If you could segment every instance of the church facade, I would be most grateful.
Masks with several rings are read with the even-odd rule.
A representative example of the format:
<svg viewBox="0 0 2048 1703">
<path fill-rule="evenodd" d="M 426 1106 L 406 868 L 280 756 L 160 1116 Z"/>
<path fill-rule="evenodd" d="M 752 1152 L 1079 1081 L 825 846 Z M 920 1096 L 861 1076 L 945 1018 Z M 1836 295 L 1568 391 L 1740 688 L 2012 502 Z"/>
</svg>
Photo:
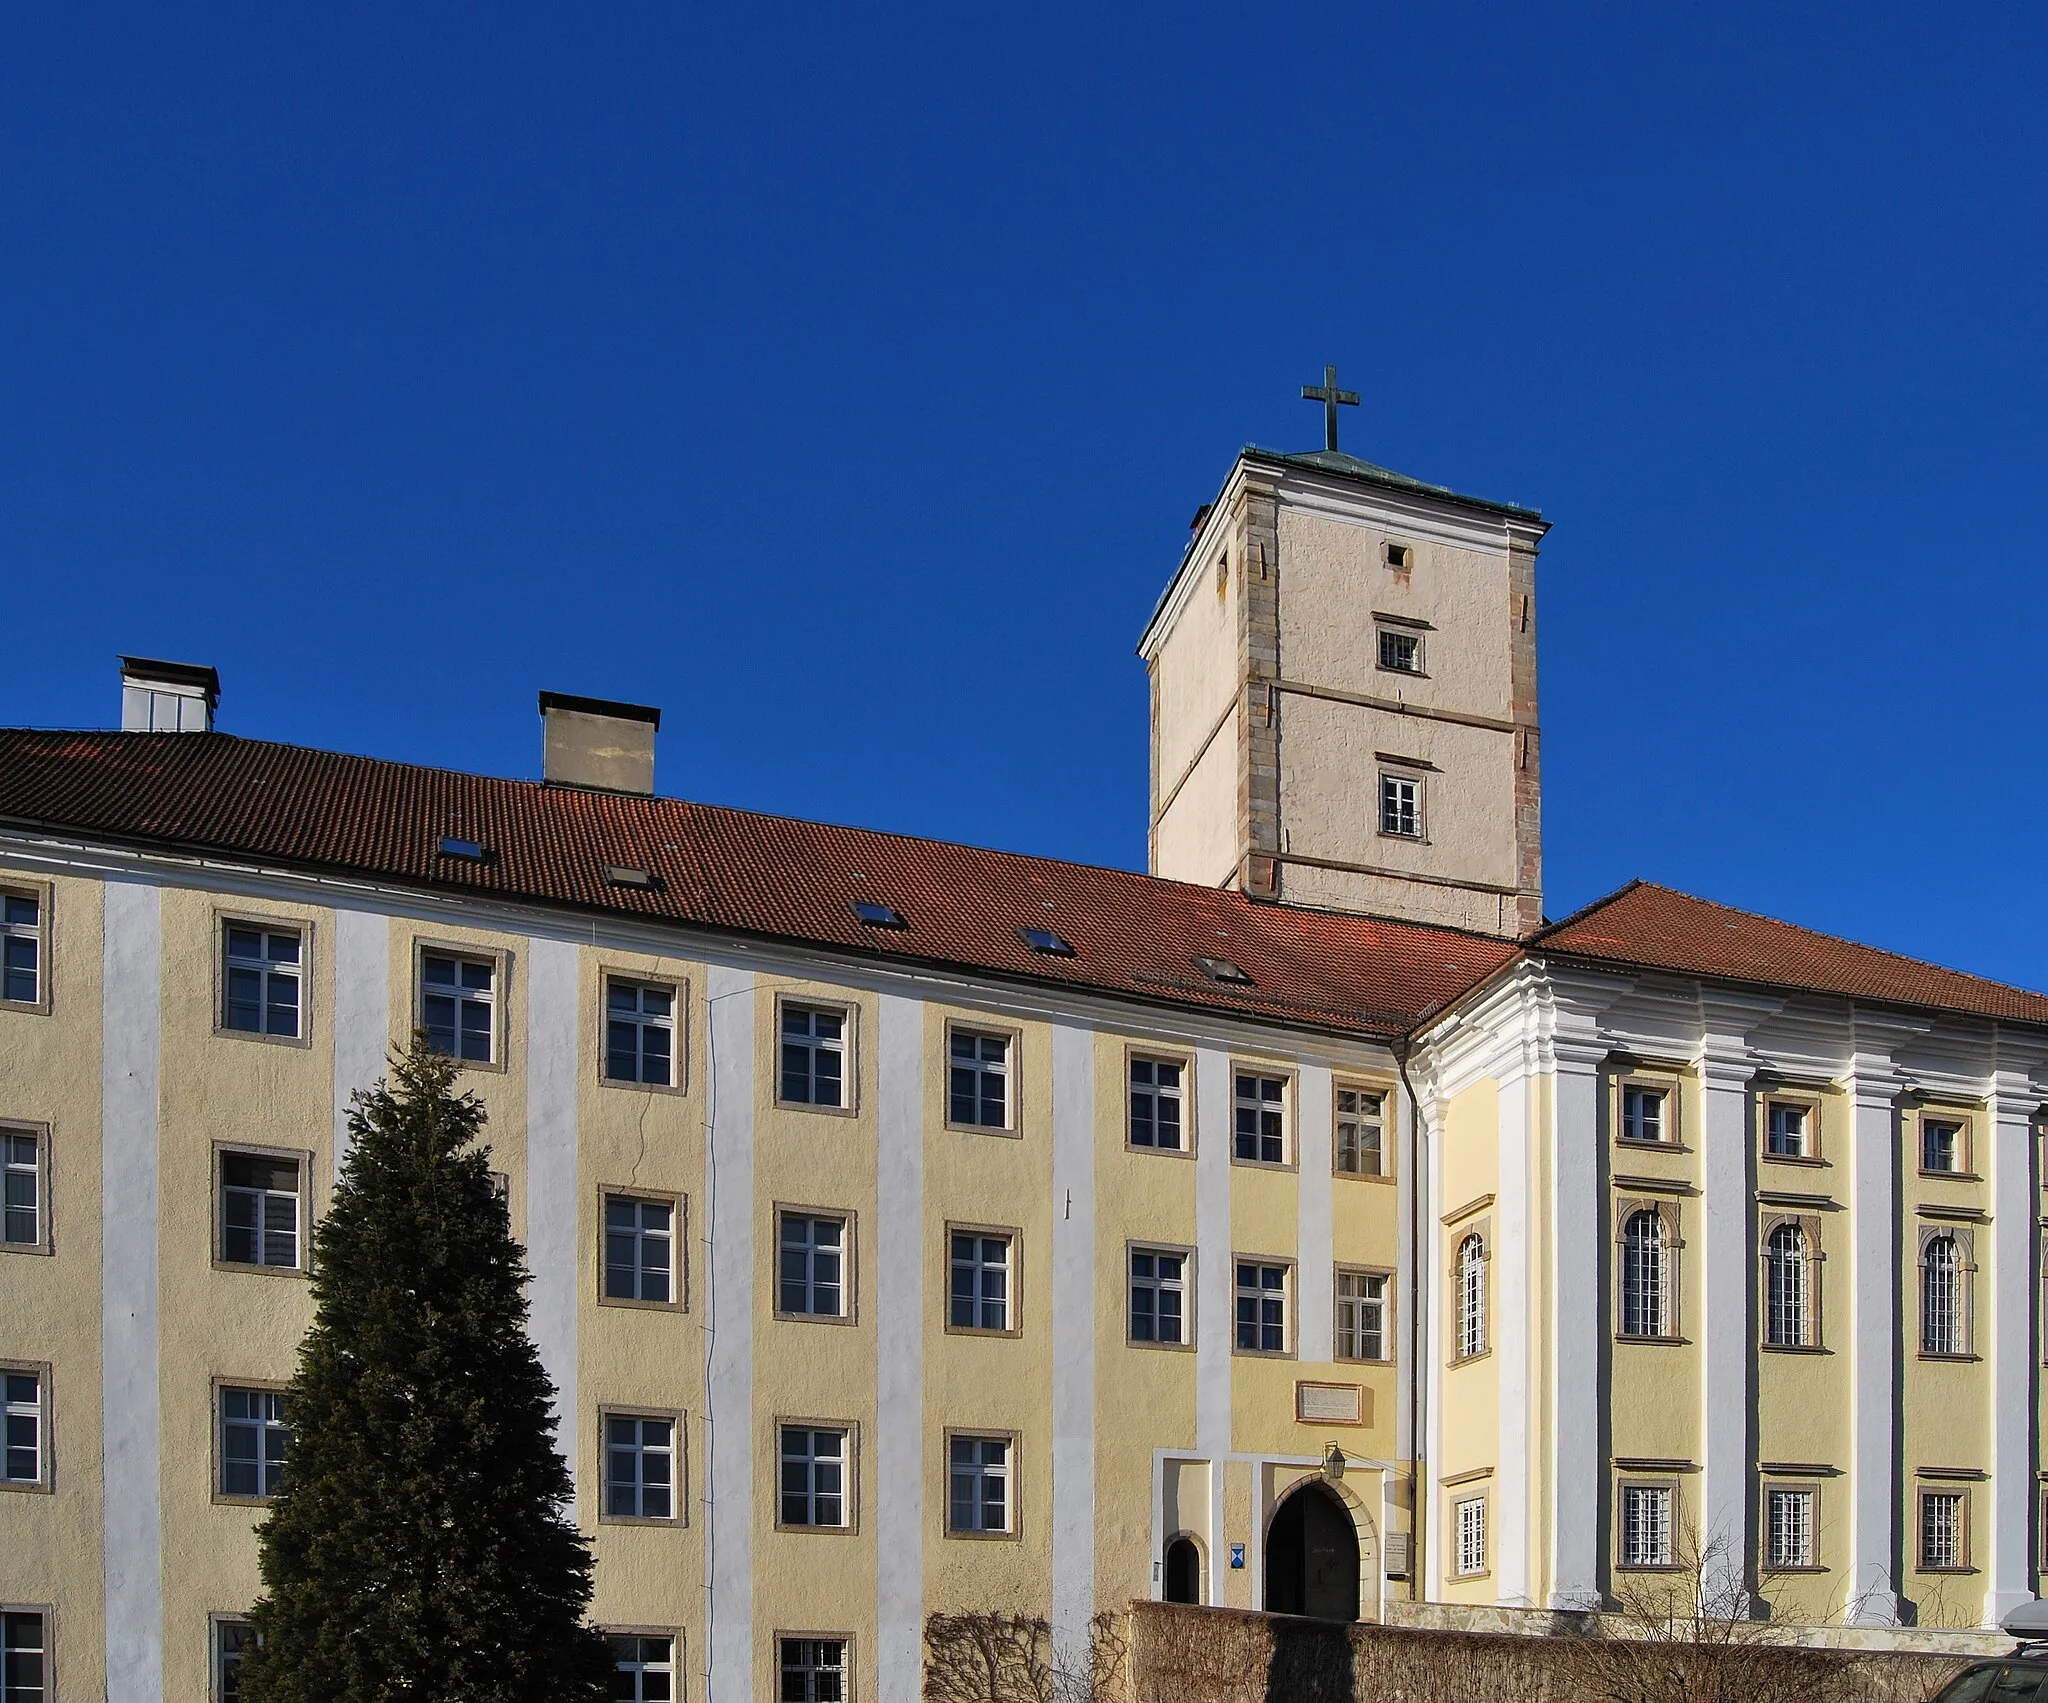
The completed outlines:
<svg viewBox="0 0 2048 1703">
<path fill-rule="evenodd" d="M 1771 1614 L 1820 1622 L 1981 1625 L 2037 1592 L 2042 1531 L 2038 1225 L 2048 1079 L 2048 1000 L 1639 883 L 1557 924 L 1542 919 L 1535 600 L 1541 516 L 1396 476 L 1330 449 L 1304 456 L 1246 450 L 1201 518 L 1140 644 L 1153 683 L 1149 875 L 703 807 L 653 794 L 655 711 L 543 693 L 543 780 L 509 782 L 216 734 L 211 671 L 127 660 L 122 733 L 0 731 L 1 1364 L 8 1408 L 0 1551 L 8 1698 L 231 1698 L 263 1507 L 289 1465 L 291 1375 L 321 1214 L 346 1157 L 348 1100 L 416 1028 L 454 1056 L 488 1111 L 491 1163 L 534 1273 L 531 1313 L 626 1698 L 914 1698 L 929 1613 L 1028 1609 L 1072 1651 L 1095 1613 L 1143 1597 L 1378 1619 L 1427 1603 L 1588 1608 L 1707 1555 Z"/>
</svg>

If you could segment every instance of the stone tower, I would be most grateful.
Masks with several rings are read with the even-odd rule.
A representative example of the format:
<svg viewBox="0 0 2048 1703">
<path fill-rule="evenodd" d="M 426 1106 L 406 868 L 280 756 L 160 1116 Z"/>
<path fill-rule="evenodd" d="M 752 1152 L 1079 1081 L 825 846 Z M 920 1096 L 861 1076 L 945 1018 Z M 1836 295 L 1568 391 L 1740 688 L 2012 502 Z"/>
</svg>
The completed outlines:
<svg viewBox="0 0 2048 1703">
<path fill-rule="evenodd" d="M 1332 450 L 1290 455 L 1248 447 L 1194 525 L 1187 551 L 1139 643 L 1151 680 L 1151 872 L 1303 905 L 1414 919 L 1518 938 L 1541 924 L 1540 768 L 1534 599 L 1536 551 L 1547 528 L 1537 511 L 1456 494 Z"/>
</svg>

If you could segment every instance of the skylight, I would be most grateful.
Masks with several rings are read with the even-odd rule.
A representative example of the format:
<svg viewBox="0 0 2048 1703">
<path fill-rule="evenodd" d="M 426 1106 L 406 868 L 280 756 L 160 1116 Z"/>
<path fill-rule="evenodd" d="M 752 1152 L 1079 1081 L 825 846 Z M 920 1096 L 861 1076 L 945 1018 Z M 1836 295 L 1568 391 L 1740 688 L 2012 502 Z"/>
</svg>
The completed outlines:
<svg viewBox="0 0 2048 1703">
<path fill-rule="evenodd" d="M 1074 956 L 1074 948 L 1058 934 L 1049 930 L 1026 927 L 1018 930 L 1018 936 L 1031 950 L 1042 954 L 1062 956 Z"/>
<path fill-rule="evenodd" d="M 1214 981 L 1219 983 L 1248 986 L 1253 985 L 1251 977 L 1229 960 L 1208 956 L 1197 956 L 1194 961 L 1198 967 Z"/>
<path fill-rule="evenodd" d="M 611 885 L 657 891 L 662 885 L 660 878 L 652 872 L 643 868 L 607 864 L 603 867 L 606 879 Z"/>
<path fill-rule="evenodd" d="M 861 901 L 854 901 L 851 908 L 862 923 L 870 926 L 894 929 L 904 929 L 908 926 L 906 921 L 898 912 L 888 905 Z"/>
<path fill-rule="evenodd" d="M 485 861 L 488 855 L 485 848 L 480 842 L 456 837 L 442 837 L 438 844 L 439 855 L 479 862 Z"/>
</svg>

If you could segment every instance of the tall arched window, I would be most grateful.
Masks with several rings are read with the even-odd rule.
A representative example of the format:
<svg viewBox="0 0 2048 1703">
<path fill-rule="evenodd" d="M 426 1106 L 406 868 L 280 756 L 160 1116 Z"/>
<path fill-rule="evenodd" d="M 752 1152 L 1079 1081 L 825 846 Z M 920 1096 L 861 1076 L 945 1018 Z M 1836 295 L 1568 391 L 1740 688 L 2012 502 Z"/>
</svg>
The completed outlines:
<svg viewBox="0 0 2048 1703">
<path fill-rule="evenodd" d="M 1928 1239 L 1922 1253 L 1921 1350 L 1926 1354 L 1951 1354 L 1965 1352 L 1961 1259 L 1957 1241 L 1953 1235 L 1943 1234 Z"/>
<path fill-rule="evenodd" d="M 1785 1222 L 1776 1225 L 1768 1235 L 1765 1253 L 1765 1307 L 1766 1343 L 1772 1346 L 1811 1347 L 1812 1341 L 1808 1250 L 1805 1232 L 1797 1223 Z"/>
<path fill-rule="evenodd" d="M 1483 1237 L 1473 1232 L 1460 1243 L 1457 1260 L 1457 1293 L 1458 1299 L 1457 1332 L 1458 1352 L 1461 1359 L 1484 1353 L 1487 1347 L 1486 1290 L 1486 1250 Z"/>
<path fill-rule="evenodd" d="M 1629 1216 L 1623 1227 L 1621 1265 L 1621 1334 L 1636 1337 L 1662 1337 L 1669 1333 L 1669 1281 L 1667 1243 L 1662 1218 L 1654 1209 L 1641 1209 Z"/>
</svg>

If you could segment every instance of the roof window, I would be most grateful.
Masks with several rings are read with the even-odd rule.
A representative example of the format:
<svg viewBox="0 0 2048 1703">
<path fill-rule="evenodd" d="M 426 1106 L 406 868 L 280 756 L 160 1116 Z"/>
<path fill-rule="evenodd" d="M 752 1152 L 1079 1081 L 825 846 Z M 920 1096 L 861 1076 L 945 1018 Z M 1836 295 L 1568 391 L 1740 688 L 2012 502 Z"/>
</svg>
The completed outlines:
<svg viewBox="0 0 2048 1703">
<path fill-rule="evenodd" d="M 477 862 L 487 861 L 489 855 L 486 849 L 480 842 L 456 837 L 444 837 L 439 840 L 437 850 L 441 856 Z"/>
<path fill-rule="evenodd" d="M 608 883 L 615 886 L 648 890 L 659 890 L 662 885 L 660 878 L 652 872 L 643 868 L 606 864 L 603 870 Z"/>
<path fill-rule="evenodd" d="M 888 905 L 861 901 L 854 901 L 851 907 L 859 921 L 869 926 L 894 929 L 906 929 L 908 925 L 902 915 Z"/>
<path fill-rule="evenodd" d="M 1074 947 L 1054 931 L 1028 927 L 1017 930 L 1020 940 L 1036 953 L 1070 957 L 1074 955 Z"/>
<path fill-rule="evenodd" d="M 1216 983 L 1247 986 L 1253 985 L 1251 977 L 1229 960 L 1210 956 L 1196 956 L 1194 963 Z"/>
</svg>

